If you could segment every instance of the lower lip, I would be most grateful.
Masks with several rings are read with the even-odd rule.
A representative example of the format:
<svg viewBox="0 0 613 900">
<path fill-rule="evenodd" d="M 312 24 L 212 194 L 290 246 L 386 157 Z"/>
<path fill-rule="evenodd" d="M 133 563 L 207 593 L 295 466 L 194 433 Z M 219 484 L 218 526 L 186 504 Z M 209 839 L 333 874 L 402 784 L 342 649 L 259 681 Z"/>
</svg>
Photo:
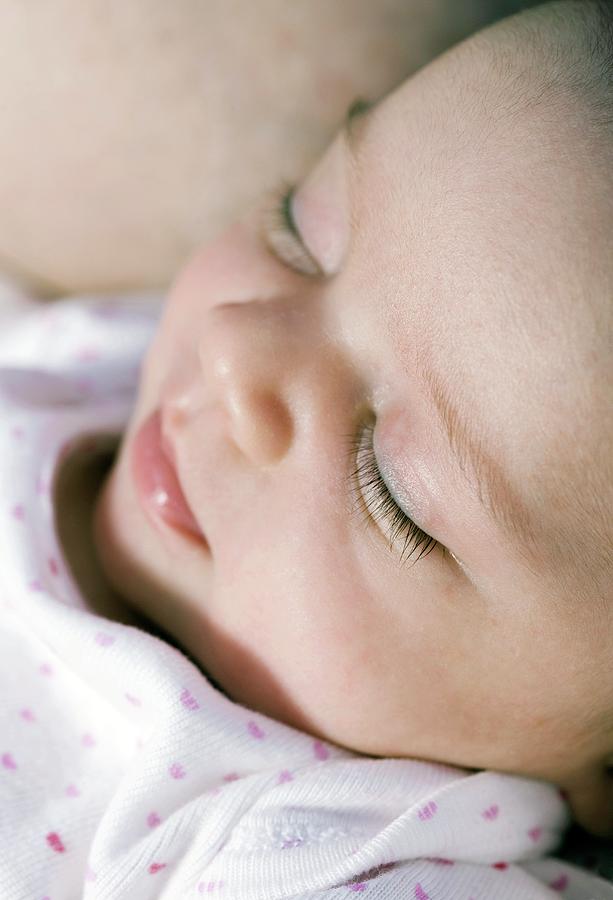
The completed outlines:
<svg viewBox="0 0 613 900">
<path fill-rule="evenodd" d="M 143 423 L 135 435 L 131 456 L 132 472 L 140 502 L 155 526 L 159 528 L 160 522 L 193 536 L 206 544 L 206 540 L 186 501 L 172 463 L 163 451 L 160 410 L 156 410 Z"/>
</svg>

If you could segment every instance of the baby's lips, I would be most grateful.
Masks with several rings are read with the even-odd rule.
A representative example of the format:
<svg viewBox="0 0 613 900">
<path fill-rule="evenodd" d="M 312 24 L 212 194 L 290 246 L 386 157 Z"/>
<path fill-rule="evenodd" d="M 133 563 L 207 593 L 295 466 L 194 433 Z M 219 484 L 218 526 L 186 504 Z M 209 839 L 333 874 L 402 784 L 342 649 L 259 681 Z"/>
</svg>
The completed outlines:
<svg viewBox="0 0 613 900">
<path fill-rule="evenodd" d="M 157 409 L 146 418 L 135 435 L 132 456 L 132 471 L 139 495 L 143 504 L 154 516 L 203 540 L 204 535 L 185 498 L 173 461 L 174 453 L 162 434 L 160 409 Z"/>
</svg>

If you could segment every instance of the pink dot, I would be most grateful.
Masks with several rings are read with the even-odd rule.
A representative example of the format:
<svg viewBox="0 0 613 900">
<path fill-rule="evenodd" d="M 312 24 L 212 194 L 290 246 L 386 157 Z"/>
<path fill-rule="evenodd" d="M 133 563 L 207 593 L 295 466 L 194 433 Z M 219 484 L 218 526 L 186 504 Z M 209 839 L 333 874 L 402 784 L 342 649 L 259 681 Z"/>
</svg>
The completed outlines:
<svg viewBox="0 0 613 900">
<path fill-rule="evenodd" d="M 569 881 L 567 874 L 561 874 L 558 878 L 553 881 L 549 883 L 549 887 L 557 891 L 561 891 L 565 890 L 568 885 Z"/>
<path fill-rule="evenodd" d="M 147 818 L 147 824 L 149 828 L 154 828 L 158 826 L 161 822 L 159 815 L 155 812 L 150 812 Z"/>
<path fill-rule="evenodd" d="M 415 887 L 415 900 L 429 900 L 429 896 L 418 882 Z"/>
<path fill-rule="evenodd" d="M 175 762 L 170 767 L 169 772 L 172 778 L 177 779 L 181 779 L 185 777 L 186 773 L 183 767 L 179 763 Z"/>
<path fill-rule="evenodd" d="M 48 844 L 55 852 L 60 853 L 64 853 L 66 849 L 60 837 L 57 833 L 53 832 L 46 835 L 46 840 Z"/>
<path fill-rule="evenodd" d="M 539 840 L 542 834 L 543 829 L 540 827 L 533 827 L 528 832 L 529 837 L 535 842 Z"/>
<path fill-rule="evenodd" d="M 83 746 L 88 747 L 92 747 L 96 745 L 96 741 L 94 737 L 89 733 L 83 734 L 81 742 Z"/>
<path fill-rule="evenodd" d="M 281 784 L 282 783 L 292 781 L 293 777 L 292 773 L 288 770 L 282 770 L 279 775 L 277 783 Z"/>
<path fill-rule="evenodd" d="M 142 701 L 138 698 L 134 696 L 127 692 L 125 692 L 124 696 L 131 704 L 136 706 L 140 706 L 142 705 Z"/>
<path fill-rule="evenodd" d="M 437 810 L 437 805 L 434 801 L 430 801 L 430 802 L 419 810 L 418 816 L 421 821 L 425 821 L 431 819 Z"/>
<path fill-rule="evenodd" d="M 37 579 L 30 581 L 28 586 L 31 591 L 35 592 L 39 592 L 43 590 L 43 586 L 41 582 Z"/>
<path fill-rule="evenodd" d="M 499 870 L 503 871 L 507 869 L 508 867 L 508 863 L 504 862 L 498 862 L 493 864 L 492 863 L 492 867 Z"/>
<path fill-rule="evenodd" d="M 95 882 L 97 879 L 97 875 L 95 871 L 87 864 L 85 874 L 85 879 L 89 882 Z"/>
<path fill-rule="evenodd" d="M 328 749 L 321 741 L 317 740 L 313 742 L 313 747 L 314 753 L 317 758 L 321 760 L 326 760 L 330 756 Z"/>
<path fill-rule="evenodd" d="M 23 520 L 25 516 L 25 510 L 23 504 L 16 504 L 12 509 L 12 514 L 15 519 Z"/>
<path fill-rule="evenodd" d="M 48 663 L 44 663 L 40 665 L 39 670 L 40 673 L 46 676 L 52 676 L 54 671 L 52 666 Z"/>
<path fill-rule="evenodd" d="M 34 721 L 35 719 L 34 713 L 29 708 L 25 708 L 20 710 L 20 714 L 23 719 L 30 722 Z"/>
<path fill-rule="evenodd" d="M 3 766 L 7 769 L 15 770 L 17 769 L 17 765 L 13 757 L 10 753 L 4 753 L 0 758 Z"/>
<path fill-rule="evenodd" d="M 363 882 L 353 883 L 348 885 L 350 892 L 362 892 L 366 890 L 366 886 Z"/>
<path fill-rule="evenodd" d="M 201 706 L 186 687 L 182 692 L 180 698 L 182 704 L 187 708 L 193 711 L 197 711 Z"/>
<path fill-rule="evenodd" d="M 499 813 L 499 809 L 498 805 L 494 804 L 482 812 L 482 817 L 487 820 L 492 821 L 496 819 Z"/>
<path fill-rule="evenodd" d="M 149 867 L 149 873 L 154 874 L 161 870 L 165 868 L 167 864 L 165 863 L 159 863 L 153 862 Z"/>
<path fill-rule="evenodd" d="M 24 433 L 23 429 L 19 426 L 15 426 L 12 430 L 12 435 L 17 439 L 19 439 L 23 437 Z"/>
<path fill-rule="evenodd" d="M 240 777 L 237 773 L 233 772 L 232 772 L 225 775 L 223 777 L 223 781 L 226 782 L 232 782 L 240 779 Z"/>
<path fill-rule="evenodd" d="M 262 739 L 266 736 L 264 732 L 256 722 L 250 721 L 248 724 L 248 731 L 254 738 L 258 739 Z"/>
<path fill-rule="evenodd" d="M 80 790 L 73 784 L 71 784 L 66 787 L 65 793 L 67 796 L 74 797 L 80 796 Z"/>
<path fill-rule="evenodd" d="M 48 565 L 50 570 L 53 575 L 58 575 L 59 571 L 59 567 L 57 562 L 55 558 L 51 557 L 48 560 Z"/>
</svg>

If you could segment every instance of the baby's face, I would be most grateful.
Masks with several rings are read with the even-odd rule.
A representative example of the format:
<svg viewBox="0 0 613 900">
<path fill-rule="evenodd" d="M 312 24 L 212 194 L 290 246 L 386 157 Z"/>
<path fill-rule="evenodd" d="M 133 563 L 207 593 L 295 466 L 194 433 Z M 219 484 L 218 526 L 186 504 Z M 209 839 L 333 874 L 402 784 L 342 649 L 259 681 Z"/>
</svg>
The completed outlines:
<svg viewBox="0 0 613 900">
<path fill-rule="evenodd" d="M 144 364 L 136 408 L 97 510 L 97 538 L 109 577 L 130 602 L 174 636 L 233 701 L 365 754 L 419 758 L 543 777 L 565 786 L 588 826 L 607 830 L 612 799 L 604 768 L 613 747 L 610 723 L 613 620 L 605 592 L 578 599 L 583 576 L 566 551 L 578 538 L 577 510 L 589 500 L 577 476 L 593 457 L 602 418 L 601 371 L 580 286 L 599 292 L 611 277 L 594 263 L 605 257 L 611 217 L 574 153 L 559 152 L 580 139 L 563 117 L 536 112 L 508 120 L 504 85 L 492 85 L 486 48 L 479 45 L 444 56 L 350 124 L 297 189 L 291 205 L 298 235 L 266 235 L 262 213 L 251 213 L 192 259 L 176 280 Z M 171 528 L 155 529 L 137 498 L 131 465 L 134 438 L 144 420 L 160 407 L 184 492 L 209 546 Z M 314 261 L 324 274 L 306 274 Z"/>
</svg>

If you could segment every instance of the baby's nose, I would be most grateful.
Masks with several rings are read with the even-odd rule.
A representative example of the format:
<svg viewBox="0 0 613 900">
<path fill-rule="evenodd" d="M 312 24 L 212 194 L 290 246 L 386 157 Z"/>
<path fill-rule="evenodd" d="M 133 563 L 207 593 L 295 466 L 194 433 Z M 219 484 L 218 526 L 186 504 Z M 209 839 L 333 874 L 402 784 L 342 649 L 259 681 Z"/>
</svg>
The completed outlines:
<svg viewBox="0 0 613 900">
<path fill-rule="evenodd" d="M 227 417 L 229 437 L 247 460 L 259 467 L 277 463 L 286 455 L 292 444 L 295 425 L 290 403 L 290 396 L 297 368 L 298 342 L 295 329 L 300 327 L 300 318 L 288 308 L 283 308 L 278 300 L 219 304 L 209 310 L 198 347 L 198 355 L 205 383 L 203 387 L 206 394 L 210 390 L 214 401 L 219 403 Z"/>
</svg>

